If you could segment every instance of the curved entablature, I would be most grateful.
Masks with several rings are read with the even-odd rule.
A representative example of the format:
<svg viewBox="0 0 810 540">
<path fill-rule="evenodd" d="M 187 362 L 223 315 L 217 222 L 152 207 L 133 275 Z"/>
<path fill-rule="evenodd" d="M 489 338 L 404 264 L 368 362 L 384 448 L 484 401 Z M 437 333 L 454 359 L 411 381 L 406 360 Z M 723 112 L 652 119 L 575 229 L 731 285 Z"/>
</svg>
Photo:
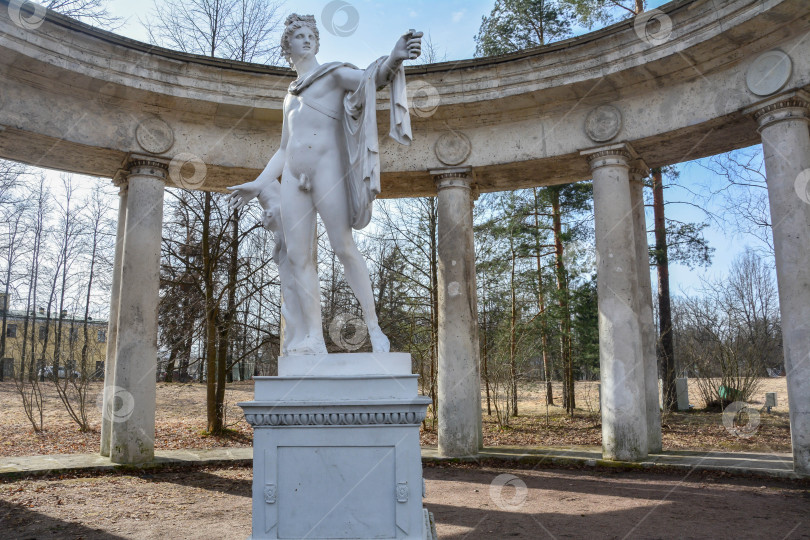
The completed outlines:
<svg viewBox="0 0 810 540">
<path fill-rule="evenodd" d="M 804 0 L 678 0 L 662 7 L 659 34 L 650 36 L 632 19 L 580 37 L 511 55 L 411 67 L 406 70 L 415 105 L 412 116 L 415 143 L 407 149 L 386 138 L 381 143 L 383 197 L 427 195 L 436 192 L 429 171 L 452 166 L 470 167 L 480 191 L 492 191 L 575 181 L 591 177 L 580 151 L 613 143 L 629 143 L 650 167 L 676 163 L 759 143 L 755 120 L 744 111 L 769 97 L 753 93 L 745 77 L 769 59 L 789 66 L 776 92 L 810 87 L 810 5 Z M 51 168 L 112 178 L 132 154 L 171 158 L 195 156 L 206 164 L 207 178 L 191 187 L 218 190 L 256 177 L 279 142 L 282 100 L 295 73 L 288 69 L 200 57 L 154 47 L 105 32 L 50 12 L 41 23 L 18 24 L 9 17 L 8 0 L 0 0 L 0 157 Z M 380 133 L 388 132 L 388 114 L 379 114 Z M 385 90 L 379 94 L 378 109 L 388 107 Z M 772 70 L 765 70 L 769 82 L 773 79 Z M 762 53 L 777 51 L 763 60 Z"/>
</svg>

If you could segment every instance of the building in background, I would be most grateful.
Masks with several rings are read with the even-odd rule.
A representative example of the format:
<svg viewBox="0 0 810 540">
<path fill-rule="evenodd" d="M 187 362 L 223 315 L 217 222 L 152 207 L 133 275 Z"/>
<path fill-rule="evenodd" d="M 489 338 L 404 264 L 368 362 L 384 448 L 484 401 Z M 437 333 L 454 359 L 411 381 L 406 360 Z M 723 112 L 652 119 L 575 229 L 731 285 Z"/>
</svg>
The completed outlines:
<svg viewBox="0 0 810 540">
<path fill-rule="evenodd" d="M 53 313 L 49 315 L 43 307 L 31 312 L 8 310 L 8 303 L 5 295 L 0 294 L 0 314 L 4 321 L 0 330 L 5 334 L 5 349 L 0 366 L 0 380 L 8 379 L 18 375 L 21 369 L 24 338 L 28 339 L 24 370 L 40 378 L 52 377 L 54 373 L 55 343 L 60 342 L 59 368 L 57 372 L 59 377 L 80 377 L 83 373 L 90 378 L 103 378 L 106 353 L 107 331 L 107 321 L 90 318 L 86 321 L 88 342 L 85 361 L 81 362 L 84 343 L 85 318 L 64 311 L 60 314 Z M 32 333 L 35 338 L 35 362 L 31 368 L 30 360 L 32 345 Z M 27 321 L 26 337 L 23 334 Z"/>
</svg>

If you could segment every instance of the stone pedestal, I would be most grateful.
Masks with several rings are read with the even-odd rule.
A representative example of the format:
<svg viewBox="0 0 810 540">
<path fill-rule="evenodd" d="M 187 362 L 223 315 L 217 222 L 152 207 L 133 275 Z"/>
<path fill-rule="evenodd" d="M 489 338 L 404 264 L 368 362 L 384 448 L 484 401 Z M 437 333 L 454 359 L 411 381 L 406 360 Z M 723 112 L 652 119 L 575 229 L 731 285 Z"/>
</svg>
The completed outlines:
<svg viewBox="0 0 810 540">
<path fill-rule="evenodd" d="M 685 411 L 690 409 L 688 386 L 688 378 L 677 378 L 675 381 L 676 392 L 677 402 L 677 409 L 680 411 Z"/>
<path fill-rule="evenodd" d="M 418 430 L 431 399 L 418 395 L 417 375 L 412 375 L 410 355 L 403 353 L 352 353 L 279 358 L 279 376 L 255 378 L 255 401 L 239 403 L 254 431 L 252 539 L 303 538 L 365 539 L 369 538 L 434 539 L 429 514 L 422 506 L 423 484 Z"/>
</svg>

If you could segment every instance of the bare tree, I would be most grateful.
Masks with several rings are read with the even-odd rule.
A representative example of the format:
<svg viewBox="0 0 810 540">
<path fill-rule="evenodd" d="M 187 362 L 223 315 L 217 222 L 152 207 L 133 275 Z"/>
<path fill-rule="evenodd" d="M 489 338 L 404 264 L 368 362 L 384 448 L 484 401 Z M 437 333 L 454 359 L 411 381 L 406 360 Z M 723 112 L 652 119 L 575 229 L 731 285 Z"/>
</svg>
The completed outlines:
<svg viewBox="0 0 810 540">
<path fill-rule="evenodd" d="M 423 37 L 421 53 L 415 63 L 419 65 L 423 65 L 444 62 L 447 60 L 446 51 L 444 50 L 440 51 L 440 47 L 432 38 L 430 32 L 426 32 L 428 33 Z"/>
<path fill-rule="evenodd" d="M 84 212 L 82 218 L 83 252 L 87 254 L 87 273 L 85 277 L 84 313 L 82 319 L 82 332 L 83 336 L 78 373 L 78 377 L 65 377 L 72 387 L 75 400 L 75 418 L 82 432 L 90 429 L 87 414 L 87 398 L 90 380 L 95 373 L 95 366 L 88 365 L 91 356 L 90 319 L 93 286 L 97 284 L 98 268 L 103 259 L 99 256 L 102 251 L 113 249 L 112 242 L 112 222 L 108 213 L 110 207 L 102 190 L 95 189 L 83 204 Z"/>
<path fill-rule="evenodd" d="M 21 182 L 32 174 L 30 168 L 22 164 L 16 162 L 5 160 L 0 160 L 0 205 L 5 205 L 13 202 L 18 198 L 13 196 L 13 191 Z"/>
<path fill-rule="evenodd" d="M 3 261 L 5 268 L 3 274 L 3 304 L 0 308 L 2 312 L 2 327 L 0 331 L 0 363 L 6 356 L 6 342 L 8 313 L 11 305 L 11 295 L 14 290 L 14 283 L 22 277 L 23 273 L 18 270 L 27 251 L 24 247 L 25 227 L 24 219 L 28 217 L 27 203 L 25 201 L 1 206 L 3 218 L 2 240 L 3 244 L 0 248 L 4 251 Z M 0 364 L 0 370 L 4 369 Z"/>
<path fill-rule="evenodd" d="M 768 255 L 773 256 L 773 238 L 764 164 L 764 159 L 760 146 L 715 156 L 698 162 L 703 167 L 726 181 L 720 184 L 712 178 L 712 184 L 704 186 L 706 202 L 719 201 L 721 211 L 716 214 L 728 226 L 732 226 L 740 235 L 751 235 L 763 244 Z"/>
<path fill-rule="evenodd" d="M 225 215 L 219 210 L 218 197 L 206 191 L 201 197 L 191 196 L 187 198 L 189 206 L 201 228 L 199 243 L 198 269 L 192 273 L 204 300 L 204 330 L 208 431 L 212 433 L 224 433 L 224 395 L 228 369 L 231 334 L 241 300 L 236 300 L 237 280 L 240 273 L 239 246 L 246 233 L 257 226 L 240 231 L 238 215 Z M 167 0 L 155 4 L 153 16 L 145 25 L 153 42 L 189 53 L 247 61 L 268 61 L 277 58 L 278 42 L 273 36 L 280 25 L 278 5 L 267 0 Z"/>
<path fill-rule="evenodd" d="M 706 404 L 723 406 L 732 401 L 747 401 L 757 389 L 766 367 L 780 366 L 782 361 L 781 338 L 777 294 L 772 272 L 754 252 L 749 250 L 734 260 L 727 278 L 705 281 L 700 296 L 687 296 L 677 304 L 676 331 L 679 354 L 682 358 L 683 370 L 697 376 L 698 387 Z"/>
<path fill-rule="evenodd" d="M 56 11 L 66 16 L 99 26 L 110 31 L 119 28 L 123 23 L 122 18 L 112 15 L 107 8 L 109 0 L 51 0 L 44 6 L 50 9 Z"/>
<path fill-rule="evenodd" d="M 28 274 L 28 288 L 25 315 L 23 321 L 23 328 L 19 371 L 15 371 L 15 386 L 21 398 L 26 416 L 31 423 L 35 431 L 40 432 L 43 427 L 43 404 L 42 393 L 36 373 L 37 359 L 37 332 L 39 328 L 36 323 L 37 289 L 42 254 L 41 250 L 47 234 L 46 225 L 46 217 L 49 211 L 49 193 L 45 185 L 45 177 L 41 174 L 31 192 L 34 208 L 30 236 L 31 247 Z"/>
<path fill-rule="evenodd" d="M 280 4 L 271 2 L 267 0 L 237 0 L 235 4 L 233 14 L 230 21 L 231 27 L 224 43 L 224 48 L 229 58 L 246 62 L 256 62 L 274 65 L 281 63 L 281 57 L 280 46 L 275 38 L 280 31 L 281 19 L 279 12 Z"/>
<path fill-rule="evenodd" d="M 152 42 L 188 53 L 251 62 L 278 63 L 281 59 L 280 46 L 275 38 L 280 29 L 281 18 L 278 12 L 280 4 L 266 0 L 166 0 L 155 3 L 153 16 L 144 23 Z"/>
<path fill-rule="evenodd" d="M 391 281 L 386 287 L 392 291 L 401 284 L 401 290 L 398 299 L 404 302 L 404 307 L 397 309 L 389 302 L 385 308 L 378 306 L 382 324 L 394 347 L 409 350 L 415 360 L 423 389 L 432 399 L 435 423 L 438 400 L 437 386 L 438 366 L 438 207 L 435 197 L 380 201 L 375 222 L 378 226 L 377 242 L 386 242 L 389 246 L 384 257 L 374 261 L 385 268 Z M 405 310 L 407 315 L 402 314 L 401 308 Z"/>
</svg>

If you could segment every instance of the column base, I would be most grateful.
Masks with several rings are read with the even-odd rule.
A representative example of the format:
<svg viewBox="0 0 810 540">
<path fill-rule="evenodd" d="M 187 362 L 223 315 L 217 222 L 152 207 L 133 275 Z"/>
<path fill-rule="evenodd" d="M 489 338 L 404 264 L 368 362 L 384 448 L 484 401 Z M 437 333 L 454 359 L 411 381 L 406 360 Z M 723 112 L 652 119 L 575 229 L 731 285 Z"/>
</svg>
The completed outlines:
<svg viewBox="0 0 810 540">
<path fill-rule="evenodd" d="M 255 401 L 240 403 L 246 419 L 254 428 L 253 496 L 252 539 L 311 538 L 368 539 L 379 538 L 426 540 L 436 538 L 431 516 L 422 506 L 423 485 L 419 430 L 431 399 L 418 395 L 417 376 L 411 374 L 410 356 L 402 353 L 356 353 L 333 355 L 313 355 L 279 358 L 279 377 L 257 377 L 255 381 Z"/>
</svg>

